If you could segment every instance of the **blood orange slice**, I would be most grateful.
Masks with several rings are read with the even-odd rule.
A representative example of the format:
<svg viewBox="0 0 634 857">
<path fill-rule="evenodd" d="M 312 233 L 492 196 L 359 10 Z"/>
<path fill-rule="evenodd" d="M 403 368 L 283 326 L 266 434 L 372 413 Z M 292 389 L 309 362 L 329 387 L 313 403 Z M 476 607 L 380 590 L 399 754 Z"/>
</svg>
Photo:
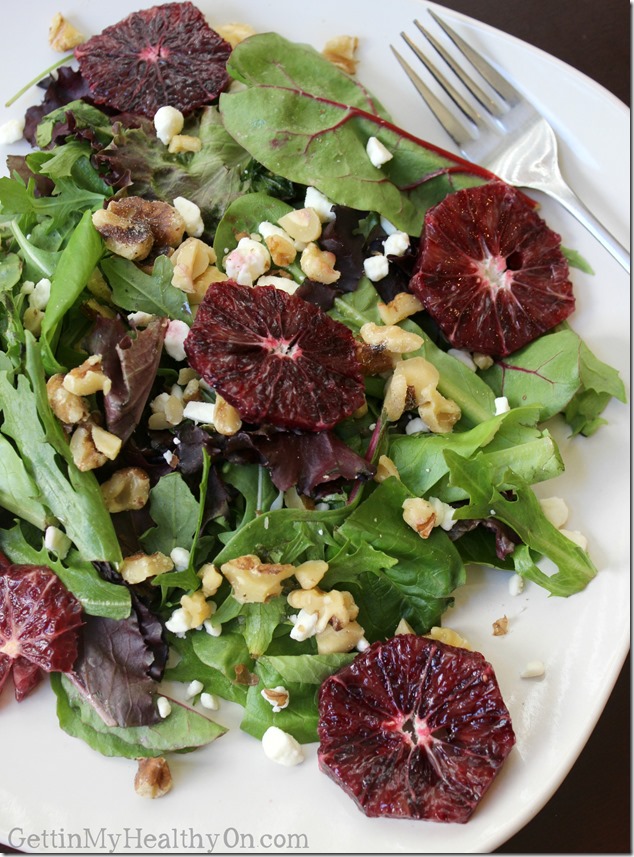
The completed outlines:
<svg viewBox="0 0 634 857">
<path fill-rule="evenodd" d="M 319 766 L 352 797 L 366 815 L 416 818 L 445 822 L 466 822 L 493 780 L 515 742 L 509 713 L 502 699 L 493 670 L 481 654 L 414 635 L 399 635 L 385 642 L 377 642 L 322 684 L 319 696 Z"/>
<path fill-rule="evenodd" d="M 314 431 L 329 429 L 360 407 L 364 401 L 364 387 L 352 334 L 345 326 L 332 319 L 317 307 L 298 297 L 269 286 L 252 288 L 226 281 L 212 284 L 208 289 L 184 345 L 191 366 L 227 401 L 236 408 L 244 421 L 257 424 L 269 423 L 278 427 Z"/>
<path fill-rule="evenodd" d="M 560 237 L 548 227 L 522 193 L 499 180 L 477 187 L 457 191 L 429 210 L 426 216 L 415 271 L 410 287 L 453 346 L 500 357 L 512 353 L 568 317 L 575 307 L 567 262 L 560 248 Z"/>
<path fill-rule="evenodd" d="M 211 103 L 228 84 L 226 63 L 232 48 L 207 23 L 201 11 L 189 2 L 164 4 L 134 13 L 118 23 L 107 28 L 75 49 L 81 73 L 88 83 L 93 101 L 121 112 L 136 113 L 152 118 L 160 106 L 170 105 L 187 114 L 196 108 Z"/>
<path fill-rule="evenodd" d="M 0 693 L 8 676 L 12 671 L 16 698 L 20 701 L 36 686 L 40 677 L 40 670 L 66 672 L 72 668 L 78 653 L 78 629 L 82 623 L 80 602 L 67 590 L 51 569 L 44 566 L 0 564 Z"/>
</svg>

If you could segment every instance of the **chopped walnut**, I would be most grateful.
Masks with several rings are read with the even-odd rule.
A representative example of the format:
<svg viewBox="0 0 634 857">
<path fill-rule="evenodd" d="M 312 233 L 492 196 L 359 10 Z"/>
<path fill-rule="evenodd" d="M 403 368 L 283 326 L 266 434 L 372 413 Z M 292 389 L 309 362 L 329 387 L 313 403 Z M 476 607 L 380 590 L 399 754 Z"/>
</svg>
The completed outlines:
<svg viewBox="0 0 634 857">
<path fill-rule="evenodd" d="M 270 253 L 273 264 L 285 268 L 292 264 L 295 260 L 297 253 L 295 246 L 289 238 L 276 234 L 272 234 L 264 238 L 267 247 Z"/>
<path fill-rule="evenodd" d="M 248 37 L 255 34 L 255 29 L 250 25 L 242 23 L 230 23 L 222 26 L 215 26 L 214 29 L 222 38 L 230 44 L 232 48 Z"/>
<path fill-rule="evenodd" d="M 166 758 L 162 757 L 143 758 L 138 760 L 138 769 L 135 778 L 134 784 L 136 793 L 141 797 L 154 799 L 162 796 L 168 793 L 172 787 L 172 779 L 170 770 Z"/>
<path fill-rule="evenodd" d="M 386 304 L 381 301 L 378 302 L 377 308 L 382 321 L 386 325 L 393 325 L 422 310 L 423 306 L 419 299 L 411 293 L 405 292 L 401 292 L 396 295 L 393 300 Z"/>
<path fill-rule="evenodd" d="M 358 61 L 356 60 L 355 56 L 358 46 L 358 38 L 353 36 L 345 35 L 341 35 L 332 38 L 327 41 L 321 53 L 332 63 L 347 73 L 351 75 L 355 74 Z"/>
<path fill-rule="evenodd" d="M 293 575 L 295 571 L 295 566 L 288 564 L 263 564 L 256 555 L 245 555 L 229 561 L 223 564 L 220 569 L 222 573 L 233 587 L 233 597 L 241 603 L 263 603 L 280 594 L 282 590 L 282 582 Z"/>
<path fill-rule="evenodd" d="M 107 209 L 100 209 L 92 215 L 92 221 L 95 228 L 101 235 L 108 249 L 114 254 L 132 261 L 137 261 L 145 259 L 151 251 L 154 241 L 151 229 L 145 221 L 134 222 Z"/>
<path fill-rule="evenodd" d="M 329 251 L 321 250 L 316 243 L 310 242 L 302 252 L 300 259 L 300 267 L 303 273 L 310 279 L 317 282 L 328 285 L 338 281 L 341 275 L 340 272 L 335 270 L 336 258 L 334 254 Z"/>
<path fill-rule="evenodd" d="M 63 379 L 63 387 L 70 392 L 78 396 L 87 396 L 100 391 L 107 395 L 110 391 L 112 383 L 102 370 L 101 357 L 97 355 L 92 355 L 81 364 L 68 372 Z"/>
<path fill-rule="evenodd" d="M 191 595 L 184 594 L 180 600 L 181 608 L 184 610 L 191 628 L 197 628 L 203 624 L 205 620 L 210 618 L 213 614 L 214 608 L 211 603 L 206 600 L 205 592 L 200 588 Z"/>
<path fill-rule="evenodd" d="M 85 41 L 85 37 L 59 12 L 54 15 L 49 28 L 48 38 L 49 44 L 53 50 L 63 53 L 71 50 Z"/>
<path fill-rule="evenodd" d="M 398 354 L 408 353 L 419 349 L 423 344 L 423 339 L 417 334 L 406 331 L 397 325 L 379 325 L 369 322 L 361 326 L 360 335 L 364 342 L 371 346 L 378 346 Z"/>
<path fill-rule="evenodd" d="M 170 258 L 174 271 L 172 278 L 172 285 L 187 293 L 196 293 L 196 282 L 216 261 L 216 255 L 212 247 L 196 237 L 188 237 L 175 251 Z"/>
<path fill-rule="evenodd" d="M 415 634 L 414 630 L 407 620 L 403 616 L 397 626 L 394 632 L 395 635 Z"/>
<path fill-rule="evenodd" d="M 184 219 L 174 206 L 160 200 L 149 200 L 136 196 L 129 196 L 116 200 L 112 200 L 108 205 L 108 210 L 120 216 L 136 222 L 143 221 L 149 225 L 155 244 L 158 248 L 175 247 L 179 246 L 182 241 L 185 230 L 185 223 Z"/>
<path fill-rule="evenodd" d="M 175 247 L 181 242 L 185 228 L 185 220 L 174 207 L 162 201 L 152 201 L 133 196 L 110 201 L 106 209 L 100 209 L 92 215 L 93 225 L 102 236 L 109 250 L 115 254 L 133 261 L 141 261 L 147 258 L 153 249 L 163 252 L 168 248 Z"/>
<path fill-rule="evenodd" d="M 364 342 L 357 340 L 355 342 L 356 356 L 361 368 L 363 375 L 370 376 L 382 375 L 392 372 L 396 364 L 400 358 L 382 346 L 371 346 Z"/>
<path fill-rule="evenodd" d="M 64 374 L 55 374 L 49 378 L 46 385 L 48 402 L 55 416 L 63 423 L 67 425 L 72 425 L 83 422 L 89 418 L 89 409 L 87 401 L 81 396 L 71 392 L 64 387 Z"/>
<path fill-rule="evenodd" d="M 218 394 L 216 394 L 216 399 L 213 424 L 217 432 L 224 436 L 233 436 L 240 430 L 242 423 L 238 411 Z"/>
<path fill-rule="evenodd" d="M 152 576 L 170 571 L 174 568 L 174 564 L 171 558 L 160 552 L 149 554 L 139 552 L 125 558 L 119 565 L 118 570 L 123 579 L 130 584 L 135 584 L 140 583 Z"/>
<path fill-rule="evenodd" d="M 291 607 L 311 613 L 317 613 L 319 618 L 316 624 L 317 635 L 324 630 L 329 623 L 335 630 L 339 630 L 358 617 L 359 609 L 350 592 L 338 590 L 323 591 L 315 587 L 308 590 L 292 590 L 287 597 L 288 602 Z"/>
<path fill-rule="evenodd" d="M 455 631 L 446 627 L 433 626 L 425 637 L 450 645 L 472 651 L 472 647 L 467 640 Z"/>
<path fill-rule="evenodd" d="M 202 587 L 202 591 L 205 597 L 211 597 L 216 594 L 223 580 L 222 576 L 213 563 L 206 563 L 198 570 L 197 575 L 201 579 Z"/>
<path fill-rule="evenodd" d="M 168 152 L 174 154 L 178 154 L 188 152 L 199 152 L 202 148 L 202 141 L 200 137 L 189 135 L 175 134 L 171 139 L 168 145 Z"/>
<path fill-rule="evenodd" d="M 104 465 L 108 459 L 103 453 L 98 450 L 94 442 L 90 425 L 79 425 L 73 433 L 70 439 L 69 445 L 73 460 L 77 468 L 83 472 L 95 469 Z"/>
<path fill-rule="evenodd" d="M 400 480 L 400 473 L 393 461 L 386 455 L 381 455 L 378 461 L 377 470 L 373 480 L 380 483 L 393 476 Z"/>
<path fill-rule="evenodd" d="M 426 500 L 422 498 L 408 498 L 403 503 L 403 519 L 411 528 L 417 532 L 420 537 L 424 539 L 429 537 L 436 522 L 436 514 L 432 505 Z"/>
<path fill-rule="evenodd" d="M 492 626 L 493 630 L 492 632 L 494 636 L 502 636 L 508 633 L 509 622 L 508 618 L 505 614 L 503 617 L 494 621 Z"/>
<path fill-rule="evenodd" d="M 414 357 L 398 363 L 390 380 L 384 402 L 385 413 L 388 420 L 393 421 L 399 419 L 403 412 L 413 406 L 418 406 L 419 415 L 432 432 L 449 432 L 460 418 L 461 412 L 457 404 L 438 393 L 437 386 L 440 378 L 439 373 L 435 366 L 423 357 Z"/>
<path fill-rule="evenodd" d="M 316 635 L 316 640 L 319 654 L 327 654 L 348 652 L 355 648 L 364 635 L 364 630 L 358 622 L 353 620 L 342 628 L 336 630 L 331 624 L 327 625 L 325 629 Z"/>
<path fill-rule="evenodd" d="M 139 467 L 126 467 L 115 472 L 112 477 L 101 485 L 101 491 L 107 508 L 110 513 L 140 509 L 144 507 L 149 499 L 150 481 L 148 474 Z"/>
<path fill-rule="evenodd" d="M 279 226 L 288 233 L 291 238 L 297 241 L 307 244 L 311 242 L 315 242 L 321 235 L 322 229 L 322 224 L 316 211 L 311 208 L 304 208 L 291 211 L 278 220 Z"/>
<path fill-rule="evenodd" d="M 320 560 L 315 560 L 311 561 L 307 561 L 296 567 L 295 572 L 295 578 L 303 589 L 310 589 L 316 586 L 324 576 L 328 570 L 328 563 Z"/>
</svg>

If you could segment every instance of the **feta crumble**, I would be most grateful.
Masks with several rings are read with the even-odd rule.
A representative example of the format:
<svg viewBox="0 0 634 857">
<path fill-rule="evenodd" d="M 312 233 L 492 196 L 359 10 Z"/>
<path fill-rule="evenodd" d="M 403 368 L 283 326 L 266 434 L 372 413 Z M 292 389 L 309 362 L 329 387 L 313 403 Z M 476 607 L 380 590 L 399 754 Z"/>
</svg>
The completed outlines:
<svg viewBox="0 0 634 857">
<path fill-rule="evenodd" d="M 373 166 L 379 168 L 393 158 L 393 155 L 379 139 L 373 136 L 368 139 L 366 146 L 366 152 Z"/>
<path fill-rule="evenodd" d="M 304 759 L 304 755 L 301 746 L 294 737 L 275 726 L 272 726 L 267 729 L 262 738 L 262 746 L 266 757 L 275 762 L 284 766 L 293 766 L 301 763 Z"/>
</svg>

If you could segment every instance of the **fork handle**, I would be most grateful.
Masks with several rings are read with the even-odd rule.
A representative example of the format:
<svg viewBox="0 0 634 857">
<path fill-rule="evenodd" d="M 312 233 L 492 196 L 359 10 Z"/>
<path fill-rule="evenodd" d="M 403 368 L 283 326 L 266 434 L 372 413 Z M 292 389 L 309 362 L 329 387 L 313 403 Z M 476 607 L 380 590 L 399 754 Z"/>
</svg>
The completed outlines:
<svg viewBox="0 0 634 857">
<path fill-rule="evenodd" d="M 556 185 L 533 186 L 560 202 L 602 245 L 625 270 L 629 275 L 630 271 L 630 253 L 603 225 L 591 212 L 568 185 L 563 180 Z"/>
</svg>

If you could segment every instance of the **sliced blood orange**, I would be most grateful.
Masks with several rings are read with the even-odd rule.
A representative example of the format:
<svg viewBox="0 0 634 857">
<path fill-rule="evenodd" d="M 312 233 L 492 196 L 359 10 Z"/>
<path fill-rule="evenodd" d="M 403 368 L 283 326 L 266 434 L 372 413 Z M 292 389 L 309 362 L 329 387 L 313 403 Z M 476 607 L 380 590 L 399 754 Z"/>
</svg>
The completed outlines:
<svg viewBox="0 0 634 857">
<path fill-rule="evenodd" d="M 317 307 L 298 297 L 269 286 L 251 288 L 227 281 L 212 284 L 208 289 L 184 345 L 191 366 L 227 401 L 237 409 L 243 421 L 256 424 L 269 424 L 283 428 L 319 431 L 330 428 L 355 411 L 364 401 L 364 387 L 353 336 L 345 326 L 332 319 Z"/>
<path fill-rule="evenodd" d="M 501 696 L 493 669 L 480 653 L 458 648 L 416 635 L 399 635 L 385 642 L 377 642 L 322 684 L 319 695 L 319 766 L 340 785 L 366 815 L 414 818 L 445 822 L 466 822 L 493 780 L 515 742 L 510 716 Z"/>
<path fill-rule="evenodd" d="M 452 346 L 499 357 L 510 354 L 567 318 L 575 307 L 567 262 L 561 250 L 560 237 L 545 224 L 524 194 L 500 181 L 493 181 L 484 185 L 454 192 L 427 212 L 415 272 L 410 284 L 411 289 L 434 319 Z"/>
<path fill-rule="evenodd" d="M 168 105 L 179 109 L 185 114 L 212 101 L 229 85 L 226 63 L 231 51 L 230 45 L 209 27 L 202 12 L 189 2 L 164 4 L 134 13 L 118 23 L 107 28 L 75 49 L 80 71 L 90 87 L 90 95 L 95 102 L 121 112 L 136 113 L 152 119 L 159 107 Z"/>
<path fill-rule="evenodd" d="M 78 653 L 78 633 L 82 620 L 82 605 L 64 586 L 51 569 L 45 566 L 16 565 L 0 562 L 0 691 L 12 671 L 16 698 L 20 701 L 36 686 L 40 677 L 40 670 L 66 672 L 72 668 Z"/>
</svg>

